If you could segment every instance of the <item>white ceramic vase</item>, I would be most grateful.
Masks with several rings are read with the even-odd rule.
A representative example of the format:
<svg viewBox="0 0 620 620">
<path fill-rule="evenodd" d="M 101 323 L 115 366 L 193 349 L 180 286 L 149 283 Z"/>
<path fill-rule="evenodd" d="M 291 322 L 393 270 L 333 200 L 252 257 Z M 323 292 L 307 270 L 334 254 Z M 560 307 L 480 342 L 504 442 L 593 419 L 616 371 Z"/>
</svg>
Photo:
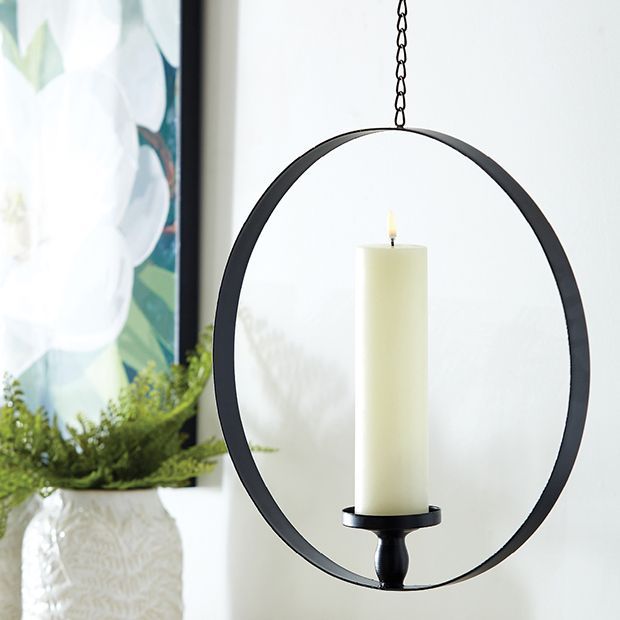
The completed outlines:
<svg viewBox="0 0 620 620">
<path fill-rule="evenodd" d="M 25 530 L 22 553 L 22 592 L 23 620 L 180 620 L 183 614 L 182 595 L 182 553 L 180 536 L 175 523 L 162 504 L 156 489 L 126 491 L 89 491 L 59 490 L 44 501 L 41 509 Z"/>
<path fill-rule="evenodd" d="M 33 497 L 12 510 L 9 515 L 5 536 L 0 541 L 0 604 L 1 616 L 3 620 L 18 620 L 22 619 L 21 596 L 21 561 L 22 543 L 25 529 L 40 505 L 40 501 L 38 495 Z"/>
</svg>

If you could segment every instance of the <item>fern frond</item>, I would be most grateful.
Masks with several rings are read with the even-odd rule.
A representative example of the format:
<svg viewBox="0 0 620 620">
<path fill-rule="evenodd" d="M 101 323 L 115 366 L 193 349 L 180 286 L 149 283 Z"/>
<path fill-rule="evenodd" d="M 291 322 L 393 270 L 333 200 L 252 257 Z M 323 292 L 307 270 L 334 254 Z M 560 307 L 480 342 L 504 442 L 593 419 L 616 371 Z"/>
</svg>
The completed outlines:
<svg viewBox="0 0 620 620">
<path fill-rule="evenodd" d="M 5 375 L 0 406 L 0 537 L 4 531 L 9 511 L 35 492 L 45 496 L 57 488 L 88 489 L 124 489 L 187 485 L 192 478 L 212 470 L 216 464 L 216 457 L 226 452 L 225 442 L 212 438 L 199 445 L 184 448 L 185 435 L 181 432 L 184 423 L 196 413 L 197 403 L 210 377 L 212 368 L 212 327 L 203 331 L 195 350 L 188 355 L 186 365 L 175 364 L 166 372 L 159 372 L 150 364 L 137 374 L 131 384 L 121 391 L 118 398 L 107 405 L 96 422 L 81 416 L 62 433 L 57 420 L 41 409 L 32 411 L 28 408 L 19 382 Z"/>
</svg>

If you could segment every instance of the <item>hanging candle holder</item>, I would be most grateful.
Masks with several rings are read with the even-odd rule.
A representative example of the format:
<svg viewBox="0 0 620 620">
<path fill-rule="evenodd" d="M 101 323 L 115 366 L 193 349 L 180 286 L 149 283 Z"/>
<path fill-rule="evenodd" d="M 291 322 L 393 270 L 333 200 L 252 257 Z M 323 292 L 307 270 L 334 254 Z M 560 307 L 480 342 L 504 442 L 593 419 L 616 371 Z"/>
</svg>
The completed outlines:
<svg viewBox="0 0 620 620">
<path fill-rule="evenodd" d="M 398 1 L 396 74 L 395 126 L 355 130 L 330 138 L 307 151 L 290 164 L 277 176 L 258 201 L 245 222 L 231 250 L 222 280 L 217 304 L 213 342 L 215 391 L 219 418 L 232 461 L 247 492 L 268 524 L 289 547 L 320 570 L 346 582 L 374 589 L 415 591 L 435 588 L 471 579 L 498 565 L 525 543 L 545 520 L 564 488 L 576 459 L 585 426 L 588 402 L 590 377 L 589 345 L 585 315 L 578 287 L 568 259 L 553 229 L 535 202 L 514 178 L 492 159 L 474 147 L 454 137 L 433 130 L 405 128 L 406 86 L 407 5 L 405 0 Z M 480 564 L 457 576 L 435 584 L 403 585 L 409 563 L 405 538 L 410 532 L 439 524 L 442 511 L 436 506 L 428 506 L 428 510 L 414 514 L 358 514 L 354 506 L 342 510 L 342 521 L 345 526 L 374 532 L 379 539 L 375 559 L 376 580 L 355 573 L 341 566 L 312 546 L 286 517 L 271 494 L 258 470 L 245 435 L 238 404 L 234 357 L 236 322 L 240 295 L 246 270 L 256 244 L 268 220 L 286 193 L 311 166 L 337 148 L 352 141 L 385 131 L 428 138 L 444 145 L 473 162 L 505 192 L 529 225 L 543 250 L 555 281 L 562 305 L 567 329 L 570 361 L 570 387 L 567 416 L 558 454 L 549 478 L 539 498 L 524 522 L 501 548 Z"/>
</svg>

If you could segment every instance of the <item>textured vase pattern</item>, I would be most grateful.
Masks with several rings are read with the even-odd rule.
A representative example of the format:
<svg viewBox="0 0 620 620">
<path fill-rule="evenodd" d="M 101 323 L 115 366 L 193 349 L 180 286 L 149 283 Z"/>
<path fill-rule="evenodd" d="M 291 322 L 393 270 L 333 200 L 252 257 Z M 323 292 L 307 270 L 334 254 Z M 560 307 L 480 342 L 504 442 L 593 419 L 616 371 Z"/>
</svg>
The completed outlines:
<svg viewBox="0 0 620 620">
<path fill-rule="evenodd" d="M 22 543 L 25 530 L 32 517 L 38 509 L 40 504 L 39 497 L 35 496 L 14 509 L 10 512 L 6 531 L 4 537 L 0 541 L 0 617 L 4 620 L 18 620 L 22 619 L 21 596 L 21 561 Z"/>
<path fill-rule="evenodd" d="M 181 620 L 183 611 L 182 598 L 182 553 L 180 536 L 175 523 L 162 504 L 155 489 L 131 491 L 84 491 L 60 490 L 43 502 L 43 507 L 31 521 L 24 535 L 22 555 L 22 586 L 23 620 Z"/>
</svg>

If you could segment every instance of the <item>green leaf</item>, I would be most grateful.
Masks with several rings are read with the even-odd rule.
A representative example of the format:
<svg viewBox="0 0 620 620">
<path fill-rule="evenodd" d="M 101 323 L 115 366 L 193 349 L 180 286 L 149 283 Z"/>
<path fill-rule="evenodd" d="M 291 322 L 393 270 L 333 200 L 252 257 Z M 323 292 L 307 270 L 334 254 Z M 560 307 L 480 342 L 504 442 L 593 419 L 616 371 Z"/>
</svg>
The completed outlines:
<svg viewBox="0 0 620 620">
<path fill-rule="evenodd" d="M 169 309 L 174 311 L 176 306 L 176 297 L 175 274 L 168 270 L 149 262 L 140 271 L 138 278 L 156 295 L 163 300 Z"/>
<path fill-rule="evenodd" d="M 118 344 L 122 361 L 129 366 L 137 370 L 143 369 L 150 363 L 154 363 L 157 370 L 163 370 L 168 367 L 165 358 L 150 323 L 136 302 L 132 299 L 127 322 L 119 337 Z"/>
<path fill-rule="evenodd" d="M 63 68 L 61 55 L 50 33 L 47 23 L 43 23 L 36 31 L 28 48 L 22 57 L 15 39 L 4 25 L 0 24 L 0 32 L 2 36 L 2 50 L 5 55 L 37 90 L 41 88 L 52 79 L 62 73 Z"/>
<path fill-rule="evenodd" d="M 4 24 L 0 23 L 0 39 L 2 42 L 2 52 L 5 57 L 20 69 L 20 63 L 21 61 L 18 47 L 12 34 Z"/>
</svg>

